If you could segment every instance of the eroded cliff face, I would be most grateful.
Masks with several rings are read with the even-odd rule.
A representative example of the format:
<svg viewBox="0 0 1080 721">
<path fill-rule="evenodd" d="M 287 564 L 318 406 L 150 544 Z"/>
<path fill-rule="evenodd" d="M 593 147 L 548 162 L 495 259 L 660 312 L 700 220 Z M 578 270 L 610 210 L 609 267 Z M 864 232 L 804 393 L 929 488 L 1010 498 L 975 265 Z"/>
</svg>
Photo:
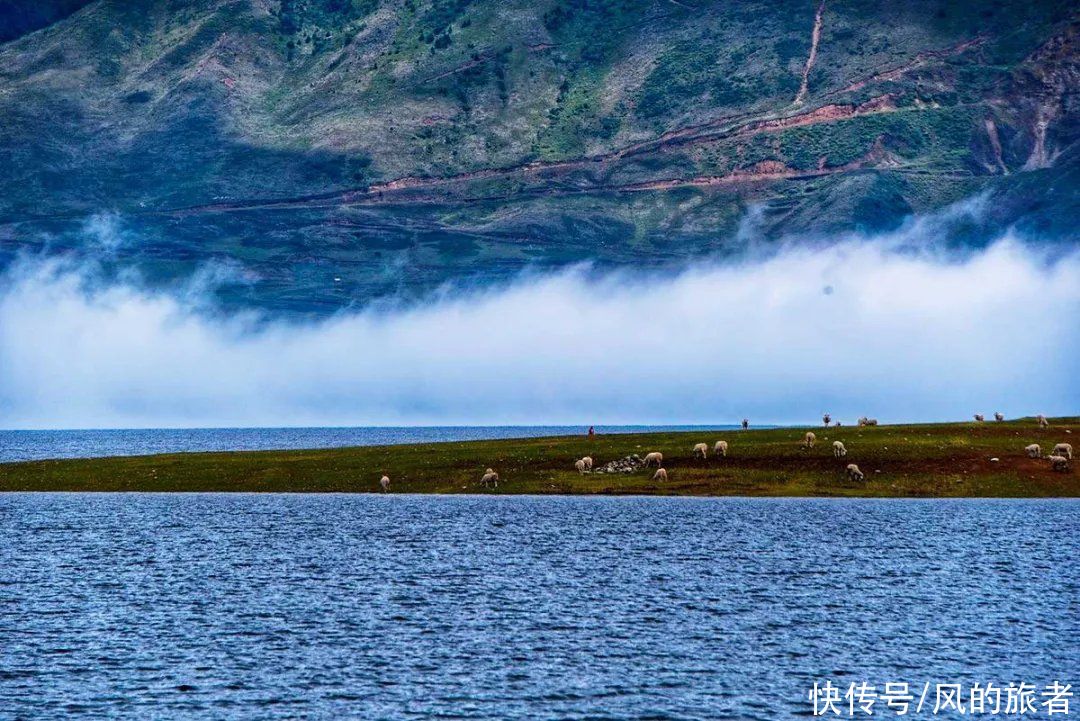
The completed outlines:
<svg viewBox="0 0 1080 721">
<path fill-rule="evenodd" d="M 544 3 L 212 0 L 146 8 L 101 0 L 0 45 L 0 159 L 9 171 L 0 178 L 0 240 L 7 259 L 19 247 L 65 251 L 81 247 L 87 218 L 103 212 L 139 241 L 116 249 L 109 262 L 137 267 L 156 282 L 173 282 L 211 258 L 227 258 L 241 266 L 248 281 L 229 300 L 318 312 L 392 293 L 417 291 L 483 270 L 486 279 L 593 258 L 602 263 L 678 263 L 701 254 L 738 252 L 747 208 L 756 208 L 754 234 L 761 239 L 888 228 L 912 213 L 931 212 L 976 193 L 993 196 L 978 224 L 942 241 L 979 242 L 1009 224 L 1027 225 L 1048 239 L 1070 239 L 1076 208 L 1077 18 L 1069 2 L 1020 2 L 964 7 L 942 0 L 888 5 L 841 2 L 736 3 L 550 0 Z"/>
<path fill-rule="evenodd" d="M 1028 58 L 1022 66 L 1010 100 L 1024 109 L 1023 118 L 1027 131 L 1025 141 L 1030 144 L 1030 152 L 1023 166 L 1024 171 L 1050 167 L 1068 145 L 1076 140 L 1076 92 L 1080 85 L 1080 57 L 1077 46 L 1077 39 L 1080 34 L 1080 26 L 1072 24 L 1064 31 L 1054 36 Z"/>
</svg>

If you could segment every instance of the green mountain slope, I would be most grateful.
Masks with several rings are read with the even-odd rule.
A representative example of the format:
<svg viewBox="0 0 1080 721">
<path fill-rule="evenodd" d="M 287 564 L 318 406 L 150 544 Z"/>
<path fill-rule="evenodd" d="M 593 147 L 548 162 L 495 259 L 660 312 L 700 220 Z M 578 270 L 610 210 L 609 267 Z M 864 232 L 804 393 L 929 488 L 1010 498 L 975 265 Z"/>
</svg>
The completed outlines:
<svg viewBox="0 0 1080 721">
<path fill-rule="evenodd" d="M 959 3 L 946 0 L 882 3 L 864 1 L 518 0 L 201 0 L 190 2 L 89 2 L 0 5 L 0 28 L 9 38 L 0 49 L 0 241 L 8 258 L 19 248 L 78 248 L 88 216 L 108 211 L 133 243 L 118 248 L 112 263 L 137 266 L 154 283 L 174 282 L 210 258 L 239 262 L 244 282 L 227 293 L 230 299 L 289 310 L 324 311 L 391 292 L 424 290 L 452 278 L 505 277 L 523 269 L 594 259 L 604 264 L 681 262 L 690 257 L 739 249 L 739 222 L 753 205 L 761 238 L 893 227 L 909 214 L 931 211 L 976 193 L 989 193 L 988 214 L 955 235 L 966 243 L 1013 223 L 1049 238 L 1071 238 L 1077 208 L 1077 13 L 1070 2 Z"/>
</svg>

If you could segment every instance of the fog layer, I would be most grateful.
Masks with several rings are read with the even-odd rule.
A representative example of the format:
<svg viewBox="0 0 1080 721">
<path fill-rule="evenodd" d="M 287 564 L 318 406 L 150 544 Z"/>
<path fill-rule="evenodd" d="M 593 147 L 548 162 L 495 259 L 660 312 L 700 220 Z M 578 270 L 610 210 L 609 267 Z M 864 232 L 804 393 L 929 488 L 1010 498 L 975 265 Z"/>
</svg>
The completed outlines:
<svg viewBox="0 0 1080 721">
<path fill-rule="evenodd" d="M 498 290 L 449 292 L 408 308 L 360 310 L 309 324 L 208 312 L 206 277 L 184 293 L 154 293 L 131 282 L 94 283 L 92 269 L 53 260 L 23 260 L 0 277 L 0 426 L 9 428 L 169 426 L 616 423 L 730 423 L 746 417 L 761 423 L 816 422 L 823 410 L 849 422 L 866 413 L 884 422 L 970 418 L 972 413 L 1063 414 L 1080 411 L 1077 360 L 1080 350 L 1080 253 L 1044 252 L 1009 238 L 960 258 L 898 245 L 894 239 L 854 239 L 823 247 L 795 247 L 736 263 L 706 264 L 666 276 L 605 273 L 586 266 L 544 277 L 530 277 Z"/>
</svg>

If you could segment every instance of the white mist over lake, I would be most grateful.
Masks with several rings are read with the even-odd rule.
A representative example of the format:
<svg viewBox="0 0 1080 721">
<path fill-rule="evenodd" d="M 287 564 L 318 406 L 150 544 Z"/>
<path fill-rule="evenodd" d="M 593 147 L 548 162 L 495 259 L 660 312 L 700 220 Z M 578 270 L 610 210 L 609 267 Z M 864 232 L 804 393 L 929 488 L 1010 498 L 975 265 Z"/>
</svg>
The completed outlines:
<svg viewBox="0 0 1080 721">
<path fill-rule="evenodd" d="M 89 427 L 603 423 L 730 423 L 747 416 L 759 423 L 817 422 L 823 410 L 848 423 L 863 414 L 891 421 L 966 419 L 976 412 L 1070 414 L 1080 407 L 1077 362 L 1080 340 L 1080 253 L 1041 250 L 1009 238 L 960 256 L 899 246 L 895 238 L 849 240 L 821 247 L 796 246 L 732 263 L 708 263 L 667 276 L 606 273 L 584 266 L 490 290 L 451 292 L 408 307 L 356 311 L 306 323 L 207 312 L 205 289 L 172 295 L 142 290 L 135 283 L 91 283 L 87 269 L 55 261 L 20 261 L 0 279 L 0 428 Z"/>
</svg>

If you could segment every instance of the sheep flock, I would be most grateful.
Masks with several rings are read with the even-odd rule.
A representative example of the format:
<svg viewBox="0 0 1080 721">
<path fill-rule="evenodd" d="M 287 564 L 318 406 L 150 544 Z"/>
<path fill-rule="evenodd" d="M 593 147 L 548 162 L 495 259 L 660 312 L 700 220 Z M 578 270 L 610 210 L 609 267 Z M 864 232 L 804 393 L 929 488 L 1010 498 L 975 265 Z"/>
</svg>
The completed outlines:
<svg viewBox="0 0 1080 721">
<path fill-rule="evenodd" d="M 573 468 L 581 475 L 610 472 L 613 465 L 617 465 L 619 472 L 628 473 L 652 467 L 656 469 L 651 478 L 656 483 L 667 483 L 671 475 L 664 465 L 664 454 L 658 451 L 650 451 L 642 457 L 633 454 L 594 471 L 594 462 L 592 456 L 585 456 L 572 462 Z M 1044 455 L 1042 447 L 1039 443 L 1031 443 L 1022 447 L 1023 457 L 1042 460 L 1047 463 L 1054 472 L 1069 472 L 1073 456 L 1073 448 L 1070 443 L 1062 442 L 1054 445 L 1051 453 Z M 855 462 L 838 467 L 838 472 L 850 482 L 861 483 L 865 481 L 866 475 Z M 729 458 L 732 450 L 727 439 L 715 440 L 712 446 L 714 460 L 722 462 Z M 498 488 L 500 476 L 493 468 L 487 467 L 479 479 L 479 486 L 486 488 Z M 698 442 L 689 447 L 690 458 L 699 461 L 707 461 L 709 457 L 709 443 Z M 830 446 L 833 458 L 837 460 L 848 458 L 849 450 L 843 440 L 834 440 Z M 811 431 L 805 431 L 801 437 L 799 448 L 808 453 L 816 447 L 817 435 Z M 877 419 L 862 416 L 856 421 L 859 428 L 878 426 Z M 1045 415 L 1035 415 L 1035 423 L 1041 431 L 1051 426 Z M 379 487 L 383 493 L 390 491 L 390 478 L 383 474 L 379 480 Z M 842 424 L 838 421 L 831 427 L 832 417 L 826 412 L 822 418 L 825 428 L 839 428 Z M 976 424 L 984 423 L 984 415 L 977 413 L 972 415 Z M 996 411 L 992 417 L 998 422 L 1005 421 L 1004 415 Z M 742 428 L 747 429 L 749 425 L 748 419 L 743 419 Z M 995 457 L 989 460 L 997 462 L 1001 459 Z"/>
</svg>

